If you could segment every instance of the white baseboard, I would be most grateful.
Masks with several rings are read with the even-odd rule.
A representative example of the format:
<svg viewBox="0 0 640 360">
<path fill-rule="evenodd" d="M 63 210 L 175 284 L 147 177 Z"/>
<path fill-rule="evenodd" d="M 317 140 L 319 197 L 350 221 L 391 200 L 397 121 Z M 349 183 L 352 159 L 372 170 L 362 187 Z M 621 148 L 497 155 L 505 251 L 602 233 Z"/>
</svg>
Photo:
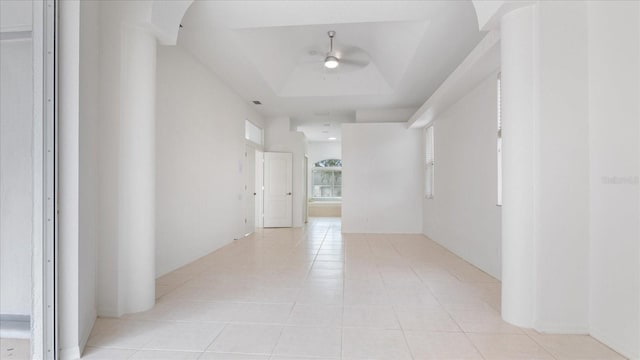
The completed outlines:
<svg viewBox="0 0 640 360">
<path fill-rule="evenodd" d="M 549 322 L 536 322 L 534 326 L 535 330 L 541 333 L 556 334 L 566 334 L 587 335 L 590 333 L 588 324 L 579 325 L 581 324 L 568 324 Z"/>
<path fill-rule="evenodd" d="M 120 317 L 122 314 L 117 314 L 119 313 L 115 310 L 117 309 L 109 308 L 99 308 L 97 311 L 97 316 L 101 317 L 105 317 L 116 318 Z"/>
<path fill-rule="evenodd" d="M 79 349 L 81 355 L 84 351 L 94 325 L 97 318 L 98 317 L 94 314 L 93 320 L 90 325 L 87 329 L 83 329 L 83 333 L 81 334 L 82 338 L 81 339 Z"/>
</svg>

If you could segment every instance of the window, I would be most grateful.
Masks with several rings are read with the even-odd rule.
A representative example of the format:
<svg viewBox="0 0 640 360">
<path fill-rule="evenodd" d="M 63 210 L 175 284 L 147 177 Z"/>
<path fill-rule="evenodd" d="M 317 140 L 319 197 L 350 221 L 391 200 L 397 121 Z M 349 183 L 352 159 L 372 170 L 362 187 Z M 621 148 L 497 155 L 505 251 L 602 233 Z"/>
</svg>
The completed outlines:
<svg viewBox="0 0 640 360">
<path fill-rule="evenodd" d="M 321 168 L 328 167 L 342 167 L 342 163 L 340 159 L 326 159 L 315 163 L 313 167 L 323 167 Z"/>
<path fill-rule="evenodd" d="M 434 143 L 434 130 L 433 125 L 426 128 L 426 139 L 425 143 L 426 147 L 426 155 L 425 178 L 425 197 L 431 199 L 434 195 L 434 180 L 435 166 Z"/>
<path fill-rule="evenodd" d="M 501 75 L 499 72 L 497 79 L 497 205 L 502 207 L 502 133 L 501 110 Z"/>
<path fill-rule="evenodd" d="M 312 172 L 312 199 L 318 201 L 341 200 L 341 187 L 342 173 L 341 168 L 342 164 L 340 159 L 326 159 L 315 163 Z"/>
<path fill-rule="evenodd" d="M 245 120 L 245 139 L 246 139 L 255 143 L 259 145 L 263 145 L 263 130 L 248 120 Z"/>
</svg>

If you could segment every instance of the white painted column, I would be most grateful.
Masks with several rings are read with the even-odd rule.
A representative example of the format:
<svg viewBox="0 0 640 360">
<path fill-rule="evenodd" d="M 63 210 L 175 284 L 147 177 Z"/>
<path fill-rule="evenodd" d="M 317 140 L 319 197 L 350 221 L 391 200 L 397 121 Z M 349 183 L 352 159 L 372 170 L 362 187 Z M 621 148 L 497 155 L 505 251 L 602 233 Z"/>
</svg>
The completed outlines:
<svg viewBox="0 0 640 360">
<path fill-rule="evenodd" d="M 154 306 L 155 300 L 155 107 L 156 39 L 154 35 L 142 27 L 130 27 L 125 29 L 124 38 L 121 86 L 121 114 L 119 126 L 118 173 L 118 201 L 120 270 L 119 276 L 120 284 L 122 313 L 130 313 L 148 310 Z"/>
<path fill-rule="evenodd" d="M 79 266 L 79 245 L 81 240 L 79 236 L 79 163 L 80 155 L 79 138 L 80 132 L 79 97 L 80 3 L 76 1 L 66 1 L 59 4 L 59 30 L 58 101 L 58 126 L 57 130 L 58 150 L 58 217 L 57 272 L 58 292 L 57 321 L 59 325 L 58 343 L 60 359 L 75 359 L 81 356 L 79 326 L 79 288 L 78 275 L 81 270 Z"/>
<path fill-rule="evenodd" d="M 144 311 L 153 307 L 155 300 L 155 128 L 156 50 L 157 42 L 167 46 L 176 44 L 181 19 L 193 0 L 170 0 L 150 1 L 106 1 L 100 3 L 100 92 L 99 149 L 98 164 L 100 176 L 98 270 L 98 316 L 120 317 L 124 314 Z"/>
<path fill-rule="evenodd" d="M 510 12 L 504 16 L 501 23 L 502 99 L 503 141 L 503 197 L 502 220 L 502 315 L 505 320 L 513 324 L 524 327 L 533 327 L 535 305 L 535 248 L 534 244 L 535 198 L 536 190 L 535 186 L 536 166 L 535 150 L 537 101 L 536 96 L 536 43 L 535 18 L 537 14 L 537 7 L 529 6 Z"/>
</svg>

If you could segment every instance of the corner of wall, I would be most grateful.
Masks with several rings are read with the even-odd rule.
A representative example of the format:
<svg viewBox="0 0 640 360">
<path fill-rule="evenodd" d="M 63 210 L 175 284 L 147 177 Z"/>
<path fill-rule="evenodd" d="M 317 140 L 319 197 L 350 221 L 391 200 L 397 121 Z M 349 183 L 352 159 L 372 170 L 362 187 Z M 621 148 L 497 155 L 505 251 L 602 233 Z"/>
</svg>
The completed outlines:
<svg viewBox="0 0 640 360">
<path fill-rule="evenodd" d="M 621 354 L 631 360 L 640 360 L 640 349 L 634 349 L 629 347 L 618 338 L 609 334 L 606 330 L 602 331 L 596 327 L 590 326 L 589 331 L 589 335 Z"/>
<path fill-rule="evenodd" d="M 80 340 L 79 349 L 80 353 L 84 352 L 85 349 L 92 330 L 97 319 L 97 313 L 95 312 L 94 311 L 93 316 L 90 317 L 91 320 L 85 323 L 83 328 L 80 329 Z"/>
<path fill-rule="evenodd" d="M 75 346 L 70 348 L 60 349 L 59 356 L 60 360 L 73 360 L 80 359 L 81 357 L 81 350 L 80 346 Z"/>
</svg>

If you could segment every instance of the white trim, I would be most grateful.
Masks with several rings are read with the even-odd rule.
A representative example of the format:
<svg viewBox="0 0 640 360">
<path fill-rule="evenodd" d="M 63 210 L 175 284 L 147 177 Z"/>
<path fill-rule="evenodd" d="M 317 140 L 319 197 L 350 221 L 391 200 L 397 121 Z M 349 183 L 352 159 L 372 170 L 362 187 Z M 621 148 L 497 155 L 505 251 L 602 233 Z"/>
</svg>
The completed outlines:
<svg viewBox="0 0 640 360">
<path fill-rule="evenodd" d="M 32 252 L 32 303 L 31 326 L 31 353 L 33 359 L 54 359 L 57 354 L 56 300 L 55 281 L 56 276 L 55 247 L 55 185 L 55 83 L 55 48 L 56 4 L 54 0 L 33 1 L 33 29 L 32 33 L 33 55 L 33 225 Z"/>
<path fill-rule="evenodd" d="M 618 342 L 619 340 L 614 337 L 610 337 L 599 331 L 594 330 L 592 326 L 590 333 L 591 336 L 605 345 L 624 356 L 631 360 L 640 360 L 640 355 L 637 349 L 626 348 L 624 344 Z"/>
<path fill-rule="evenodd" d="M 19 25 L 17 26 L 5 26 L 0 28 L 0 33 L 4 34 L 7 33 L 11 33 L 28 32 L 32 31 L 32 26 L 28 25 Z M 33 1 L 34 7 L 37 6 L 41 6 L 40 4 L 36 5 L 36 1 Z M 37 26 L 34 24 L 33 29 Z"/>
<path fill-rule="evenodd" d="M 344 168 L 340 167 L 314 167 L 316 166 L 312 167 L 312 170 L 340 170 L 340 171 Z"/>
<path fill-rule="evenodd" d="M 45 81 L 44 86 L 46 97 L 42 99 L 45 109 L 45 122 L 46 130 L 43 153 L 45 157 L 45 200 L 44 212 L 47 218 L 44 238 L 46 259 L 41 260 L 45 263 L 44 273 L 45 279 L 45 288 L 43 296 L 46 302 L 44 321 L 45 340 L 44 359 L 56 359 L 58 350 L 58 330 L 57 262 L 57 246 L 58 238 L 57 234 L 58 186 L 57 166 L 58 162 L 57 156 L 58 152 L 56 135 L 57 131 L 57 83 L 58 41 L 57 37 L 58 31 L 58 0 L 45 0 L 45 12 L 44 21 L 45 27 L 44 32 L 46 39 L 42 49 L 45 58 L 44 77 Z"/>
<path fill-rule="evenodd" d="M 45 330 L 45 300 L 41 295 L 45 290 L 45 278 L 44 274 L 45 264 L 44 258 L 45 238 L 44 201 L 44 136 L 45 131 L 44 124 L 44 113 L 45 109 L 43 92 L 44 86 L 44 76 L 43 72 L 44 64 L 41 52 L 44 45 L 44 28 L 43 24 L 44 14 L 44 2 L 34 2 L 33 11 L 34 22 L 32 35 L 33 57 L 33 218 L 32 241 L 32 280 L 31 349 L 32 358 L 37 359 L 44 359 L 45 352 L 44 348 Z"/>
<path fill-rule="evenodd" d="M 566 334 L 589 335 L 589 328 L 587 324 L 577 324 L 561 323 L 542 321 L 536 321 L 534 328 L 537 331 L 541 333 L 552 334 Z"/>
<path fill-rule="evenodd" d="M 27 31 L 22 31 L 4 32 L 0 32 L 0 40 L 18 40 L 27 39 L 31 40 L 32 38 L 32 32 L 30 29 Z"/>
</svg>

